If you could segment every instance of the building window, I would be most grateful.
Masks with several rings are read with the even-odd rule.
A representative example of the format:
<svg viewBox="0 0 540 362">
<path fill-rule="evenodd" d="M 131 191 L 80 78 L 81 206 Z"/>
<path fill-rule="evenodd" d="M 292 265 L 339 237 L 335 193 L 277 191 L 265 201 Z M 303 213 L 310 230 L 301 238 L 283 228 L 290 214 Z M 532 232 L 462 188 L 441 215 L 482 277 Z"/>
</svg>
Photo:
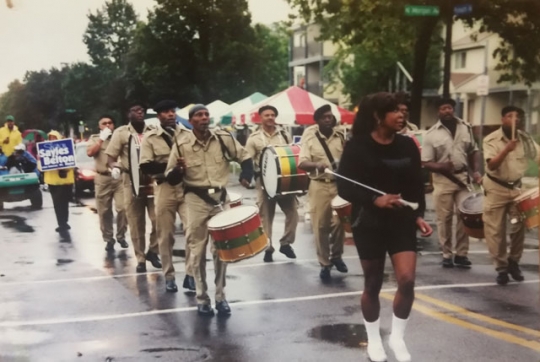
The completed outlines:
<svg viewBox="0 0 540 362">
<path fill-rule="evenodd" d="M 305 47 L 306 41 L 306 37 L 304 33 L 297 33 L 295 34 L 294 35 L 294 47 Z"/>
<path fill-rule="evenodd" d="M 455 69 L 462 69 L 466 68 L 466 64 L 467 54 L 466 52 L 459 52 L 455 54 Z"/>
</svg>

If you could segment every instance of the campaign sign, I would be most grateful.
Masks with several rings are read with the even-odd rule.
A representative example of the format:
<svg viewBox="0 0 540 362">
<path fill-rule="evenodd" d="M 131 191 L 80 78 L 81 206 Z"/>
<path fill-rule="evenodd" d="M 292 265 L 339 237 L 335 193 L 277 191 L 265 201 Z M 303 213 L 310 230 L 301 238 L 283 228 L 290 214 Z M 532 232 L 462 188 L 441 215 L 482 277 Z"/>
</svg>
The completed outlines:
<svg viewBox="0 0 540 362">
<path fill-rule="evenodd" d="M 56 170 L 76 167 L 74 147 L 73 141 L 70 137 L 66 139 L 56 140 L 37 143 L 37 150 L 39 159 L 41 166 L 41 170 L 44 171 Z"/>
</svg>

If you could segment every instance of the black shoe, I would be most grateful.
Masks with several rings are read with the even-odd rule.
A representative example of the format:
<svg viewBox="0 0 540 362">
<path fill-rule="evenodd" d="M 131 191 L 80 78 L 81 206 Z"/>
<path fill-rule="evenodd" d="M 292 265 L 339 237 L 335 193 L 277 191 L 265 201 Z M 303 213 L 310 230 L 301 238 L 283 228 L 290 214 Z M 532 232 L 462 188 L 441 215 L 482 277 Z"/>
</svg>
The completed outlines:
<svg viewBox="0 0 540 362">
<path fill-rule="evenodd" d="M 55 231 L 61 233 L 59 232 L 64 232 L 70 229 L 71 228 L 67 228 L 70 226 L 63 225 L 62 226 L 58 226 L 55 230 Z"/>
<path fill-rule="evenodd" d="M 107 242 L 106 245 L 105 250 L 109 252 L 114 251 L 114 246 L 115 242 L 114 239 L 112 240 Z"/>
<path fill-rule="evenodd" d="M 70 230 L 71 229 L 70 225 L 66 223 L 65 225 L 65 229 L 67 230 Z"/>
<path fill-rule="evenodd" d="M 224 301 L 217 302 L 215 307 L 218 312 L 218 315 L 222 316 L 226 316 L 231 314 L 231 310 L 227 301 L 226 300 L 222 300 Z"/>
<path fill-rule="evenodd" d="M 499 272 L 497 278 L 496 276 L 496 280 L 497 284 L 501 285 L 505 285 L 508 284 L 509 280 L 508 273 L 506 272 Z"/>
<path fill-rule="evenodd" d="M 183 288 L 191 291 L 195 291 L 196 289 L 195 281 L 193 276 L 186 275 L 183 282 Z"/>
<path fill-rule="evenodd" d="M 445 268 L 453 268 L 454 266 L 454 264 L 452 258 L 443 258 L 442 262 L 442 266 Z"/>
<path fill-rule="evenodd" d="M 322 267 L 320 273 L 320 278 L 323 280 L 329 280 L 331 278 L 330 273 L 330 268 L 332 267 L 326 266 L 324 267 Z"/>
<path fill-rule="evenodd" d="M 214 311 L 210 305 L 208 304 L 198 304 L 197 307 L 197 311 L 199 315 L 204 316 L 212 316 L 214 315 Z"/>
<path fill-rule="evenodd" d="M 455 256 L 454 259 L 454 263 L 457 267 L 466 268 L 470 268 L 472 264 L 468 258 L 467 256 Z"/>
<path fill-rule="evenodd" d="M 510 259 L 508 259 L 508 272 L 512 278 L 513 279 L 519 282 L 524 281 L 524 277 L 519 267 L 518 263 Z"/>
<path fill-rule="evenodd" d="M 158 269 L 161 269 L 162 267 L 159 257 L 156 253 L 152 252 L 149 251 L 146 255 L 146 260 L 150 261 L 153 266 Z"/>
<path fill-rule="evenodd" d="M 296 259 L 296 256 L 293 249 L 290 245 L 282 245 L 279 251 L 285 255 L 289 258 L 294 259 Z"/>
<path fill-rule="evenodd" d="M 119 243 L 121 247 L 125 249 L 129 247 L 129 246 L 125 239 L 118 239 L 117 242 Z"/>
<path fill-rule="evenodd" d="M 136 268 L 136 272 L 139 273 L 145 273 L 147 271 L 146 266 L 146 264 L 144 263 L 138 263 Z"/>
<path fill-rule="evenodd" d="M 273 251 L 265 251 L 264 260 L 263 258 L 264 262 L 273 262 Z"/>
<path fill-rule="evenodd" d="M 331 260 L 332 263 L 336 268 L 339 272 L 343 273 L 347 273 L 348 271 L 348 269 L 346 265 L 340 257 L 339 259 L 335 259 Z"/>
<path fill-rule="evenodd" d="M 166 283 L 166 291 L 169 292 L 174 293 L 178 292 L 178 288 L 175 282 L 175 280 L 167 280 Z"/>
</svg>

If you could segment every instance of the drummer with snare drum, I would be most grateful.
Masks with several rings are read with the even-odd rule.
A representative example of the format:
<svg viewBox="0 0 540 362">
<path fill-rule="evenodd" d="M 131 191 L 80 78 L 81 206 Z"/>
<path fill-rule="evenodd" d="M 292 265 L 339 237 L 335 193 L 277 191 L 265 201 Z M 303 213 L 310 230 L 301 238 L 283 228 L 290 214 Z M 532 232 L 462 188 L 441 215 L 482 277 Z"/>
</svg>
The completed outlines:
<svg viewBox="0 0 540 362">
<path fill-rule="evenodd" d="M 314 118 L 317 125 L 312 131 L 302 137 L 301 149 L 299 159 L 299 167 L 310 174 L 311 181 L 308 192 L 311 217 L 318 258 L 321 267 L 320 276 L 322 280 L 330 280 L 330 270 L 334 265 L 341 273 L 348 273 L 348 268 L 342 259 L 345 231 L 337 215 L 333 215 L 331 202 L 338 194 L 335 177 L 324 172 L 326 168 L 335 171 L 342 154 L 345 140 L 345 134 L 336 130 L 337 122 L 330 105 L 324 105 L 315 111 Z"/>
<path fill-rule="evenodd" d="M 174 140 L 176 144 L 173 148 L 168 161 L 166 175 L 168 182 L 172 184 L 184 183 L 185 200 L 188 212 L 187 239 L 187 244 L 190 249 L 190 263 L 195 280 L 198 315 L 209 316 L 214 315 L 210 298 L 207 293 L 208 287 L 206 281 L 206 254 L 209 238 L 208 223 L 210 219 L 225 208 L 229 208 L 229 198 L 225 188 L 228 184 L 230 171 L 229 162 L 234 161 L 241 163 L 240 183 L 248 189 L 253 176 L 253 163 L 248 153 L 230 133 L 222 130 L 209 131 L 209 110 L 203 105 L 194 105 L 189 112 L 189 121 L 193 126 L 192 132 L 183 132 L 177 135 Z M 219 258 L 213 243 L 211 247 L 214 263 L 216 290 L 215 294 L 216 306 L 219 315 L 228 315 L 232 312 L 225 298 L 224 288 L 225 284 L 226 264 Z"/>
<path fill-rule="evenodd" d="M 258 112 L 261 119 L 261 127 L 250 135 L 246 144 L 246 150 L 252 158 L 254 163 L 257 195 L 257 204 L 264 228 L 269 240 L 269 244 L 264 256 L 264 262 L 272 262 L 274 249 L 272 245 L 272 229 L 276 205 L 277 203 L 285 215 L 285 229 L 283 235 L 280 240 L 280 252 L 292 259 L 297 258 L 291 245 L 295 240 L 296 230 L 299 218 L 298 213 L 298 203 L 296 195 L 292 194 L 280 196 L 272 199 L 268 197 L 262 186 L 260 162 L 262 152 L 264 148 L 270 145 L 275 145 L 280 146 L 290 144 L 292 137 L 285 130 L 276 125 L 276 118 L 278 115 L 278 110 L 269 104 L 260 108 Z"/>
<path fill-rule="evenodd" d="M 439 121 L 428 130 L 424 137 L 422 149 L 422 162 L 424 167 L 433 173 L 433 197 L 437 221 L 438 236 L 443 255 L 442 266 L 446 268 L 451 268 L 455 265 L 459 267 L 470 268 L 472 264 L 467 256 L 469 248 L 469 237 L 465 231 L 463 221 L 458 216 L 456 226 L 456 238 L 455 255 L 453 259 L 452 244 L 452 224 L 454 211 L 469 194 L 468 185 L 470 181 L 469 168 L 473 169 L 473 181 L 479 184 L 482 178 L 479 172 L 481 164 L 481 156 L 472 132 L 472 128 L 470 124 L 458 118 L 454 114 L 455 101 L 451 99 L 441 99 L 437 102 Z"/>
<path fill-rule="evenodd" d="M 484 157 L 486 165 L 486 177 L 482 180 L 485 191 L 483 220 L 485 236 L 489 251 L 498 274 L 496 280 L 499 285 L 506 285 L 509 281 L 508 273 L 516 282 L 525 280 L 518 265 L 524 248 L 525 226 L 518 213 L 514 200 L 521 195 L 521 179 L 524 175 L 528 167 L 528 160 L 532 159 L 538 162 L 539 146 L 529 135 L 518 129 L 520 121 L 524 113 L 522 109 L 512 106 L 502 108 L 502 126 L 484 139 L 483 144 Z M 507 250 L 506 233 L 507 217 L 511 220 L 510 227 L 510 251 L 509 256 Z"/>
</svg>

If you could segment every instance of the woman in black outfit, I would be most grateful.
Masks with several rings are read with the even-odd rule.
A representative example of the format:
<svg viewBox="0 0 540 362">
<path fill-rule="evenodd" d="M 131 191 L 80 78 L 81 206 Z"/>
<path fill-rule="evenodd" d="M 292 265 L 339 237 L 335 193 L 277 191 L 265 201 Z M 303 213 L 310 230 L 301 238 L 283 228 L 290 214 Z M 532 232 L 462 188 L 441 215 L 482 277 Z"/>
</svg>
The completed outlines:
<svg viewBox="0 0 540 362">
<path fill-rule="evenodd" d="M 352 130 L 352 138 L 346 143 L 338 171 L 339 174 L 386 193 L 382 196 L 338 177 L 337 182 L 339 196 L 352 203 L 353 236 L 360 258 L 365 280 L 365 286 L 361 301 L 361 306 L 368 337 L 368 355 L 372 361 L 387 361 L 379 330 L 379 314 L 380 308 L 379 295 L 382 285 L 386 254 L 390 255 L 398 285 L 393 305 L 394 312 L 389 345 L 398 361 L 410 361 L 411 357 L 403 340 L 404 332 L 414 298 L 414 291 L 416 260 L 416 230 L 421 230 L 422 236 L 429 236 L 433 230 L 423 219 L 425 207 L 424 185 L 422 180 L 420 155 L 417 147 L 410 137 L 397 134 L 403 127 L 404 119 L 394 96 L 389 93 L 378 93 L 362 99 Z M 403 204 L 401 200 L 419 203 L 419 208 L 415 210 Z"/>
</svg>

